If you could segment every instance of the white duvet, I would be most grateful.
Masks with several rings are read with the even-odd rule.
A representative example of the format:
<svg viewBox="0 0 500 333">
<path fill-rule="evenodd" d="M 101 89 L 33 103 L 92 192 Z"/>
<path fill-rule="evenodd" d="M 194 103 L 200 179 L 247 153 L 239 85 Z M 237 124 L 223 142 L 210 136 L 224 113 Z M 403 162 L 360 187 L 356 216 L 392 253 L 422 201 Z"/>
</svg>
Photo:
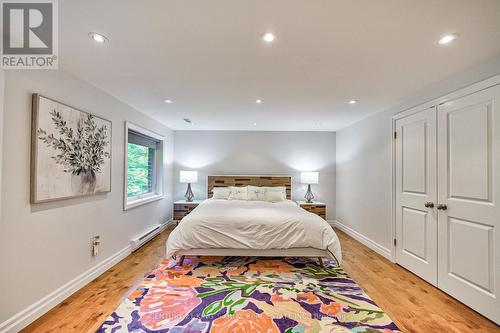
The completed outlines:
<svg viewBox="0 0 500 333">
<path fill-rule="evenodd" d="M 316 214 L 310 213 L 301 208 L 290 200 L 275 203 L 259 201 L 208 199 L 204 201 L 188 215 L 182 219 L 181 223 L 169 235 L 166 246 L 166 255 L 168 259 L 181 250 L 222 248 L 227 249 L 284 249 L 309 247 L 322 250 L 327 250 L 341 263 L 341 247 L 337 236 L 328 223 Z"/>
</svg>

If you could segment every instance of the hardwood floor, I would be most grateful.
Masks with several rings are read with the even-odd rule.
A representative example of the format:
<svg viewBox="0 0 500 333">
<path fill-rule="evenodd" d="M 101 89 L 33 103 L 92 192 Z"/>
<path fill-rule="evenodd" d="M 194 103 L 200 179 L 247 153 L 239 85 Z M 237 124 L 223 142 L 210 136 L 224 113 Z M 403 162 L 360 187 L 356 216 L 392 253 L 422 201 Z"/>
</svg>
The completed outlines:
<svg viewBox="0 0 500 333">
<path fill-rule="evenodd" d="M 337 229 L 336 230 L 341 242 L 343 254 L 343 268 L 394 321 L 403 332 L 423 332 L 427 333 L 434 332 L 458 333 L 471 332 L 500 332 L 500 327 L 425 281 L 401 267 L 389 261 Z"/>
<path fill-rule="evenodd" d="M 341 241 L 344 260 L 343 267 L 367 293 L 396 323 L 405 332 L 498 332 L 500 327 L 401 267 L 390 262 L 342 232 L 336 230 Z M 166 230 L 148 244 L 116 265 L 27 327 L 21 332 L 94 332 L 111 312 L 121 303 L 128 291 L 135 287 L 161 260 L 164 254 L 165 241 L 170 231 Z"/>
</svg>

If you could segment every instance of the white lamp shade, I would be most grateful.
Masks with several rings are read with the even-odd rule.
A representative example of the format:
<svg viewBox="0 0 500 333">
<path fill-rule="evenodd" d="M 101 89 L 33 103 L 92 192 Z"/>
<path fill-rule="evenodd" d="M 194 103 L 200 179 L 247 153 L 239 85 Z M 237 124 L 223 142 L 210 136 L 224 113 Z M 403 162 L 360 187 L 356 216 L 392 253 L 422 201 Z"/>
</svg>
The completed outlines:
<svg viewBox="0 0 500 333">
<path fill-rule="evenodd" d="M 198 181 L 198 172 L 196 171 L 180 171 L 180 175 L 179 180 L 180 183 L 197 183 Z"/>
<path fill-rule="evenodd" d="M 319 180 L 319 173 L 317 172 L 301 172 L 301 183 L 306 184 L 318 184 Z"/>
</svg>

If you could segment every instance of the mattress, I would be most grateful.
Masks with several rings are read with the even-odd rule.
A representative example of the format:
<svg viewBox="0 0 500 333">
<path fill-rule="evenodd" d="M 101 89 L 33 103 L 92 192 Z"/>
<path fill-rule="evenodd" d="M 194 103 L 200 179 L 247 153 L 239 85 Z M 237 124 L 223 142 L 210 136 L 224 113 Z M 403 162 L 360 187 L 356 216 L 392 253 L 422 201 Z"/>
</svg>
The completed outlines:
<svg viewBox="0 0 500 333">
<path fill-rule="evenodd" d="M 190 214 L 183 218 L 179 225 L 170 233 L 166 246 L 166 254 L 167 258 L 174 256 L 178 251 L 194 249 L 274 249 L 313 248 L 328 251 L 340 264 L 342 259 L 340 243 L 336 234 L 329 224 L 318 215 L 308 212 L 289 200 L 279 202 L 209 199 L 199 204 Z"/>
</svg>

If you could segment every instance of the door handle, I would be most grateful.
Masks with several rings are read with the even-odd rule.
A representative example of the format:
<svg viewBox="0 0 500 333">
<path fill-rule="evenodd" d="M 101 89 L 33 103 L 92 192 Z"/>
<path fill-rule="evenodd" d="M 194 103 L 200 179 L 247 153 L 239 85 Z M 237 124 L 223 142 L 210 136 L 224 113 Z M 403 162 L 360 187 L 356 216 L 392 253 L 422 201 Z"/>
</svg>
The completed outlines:
<svg viewBox="0 0 500 333">
<path fill-rule="evenodd" d="M 432 202 L 425 202 L 424 206 L 427 208 L 432 208 L 434 207 L 434 203 Z"/>
<path fill-rule="evenodd" d="M 438 210 L 447 210 L 447 205 L 445 204 L 438 204 L 437 207 Z"/>
</svg>

